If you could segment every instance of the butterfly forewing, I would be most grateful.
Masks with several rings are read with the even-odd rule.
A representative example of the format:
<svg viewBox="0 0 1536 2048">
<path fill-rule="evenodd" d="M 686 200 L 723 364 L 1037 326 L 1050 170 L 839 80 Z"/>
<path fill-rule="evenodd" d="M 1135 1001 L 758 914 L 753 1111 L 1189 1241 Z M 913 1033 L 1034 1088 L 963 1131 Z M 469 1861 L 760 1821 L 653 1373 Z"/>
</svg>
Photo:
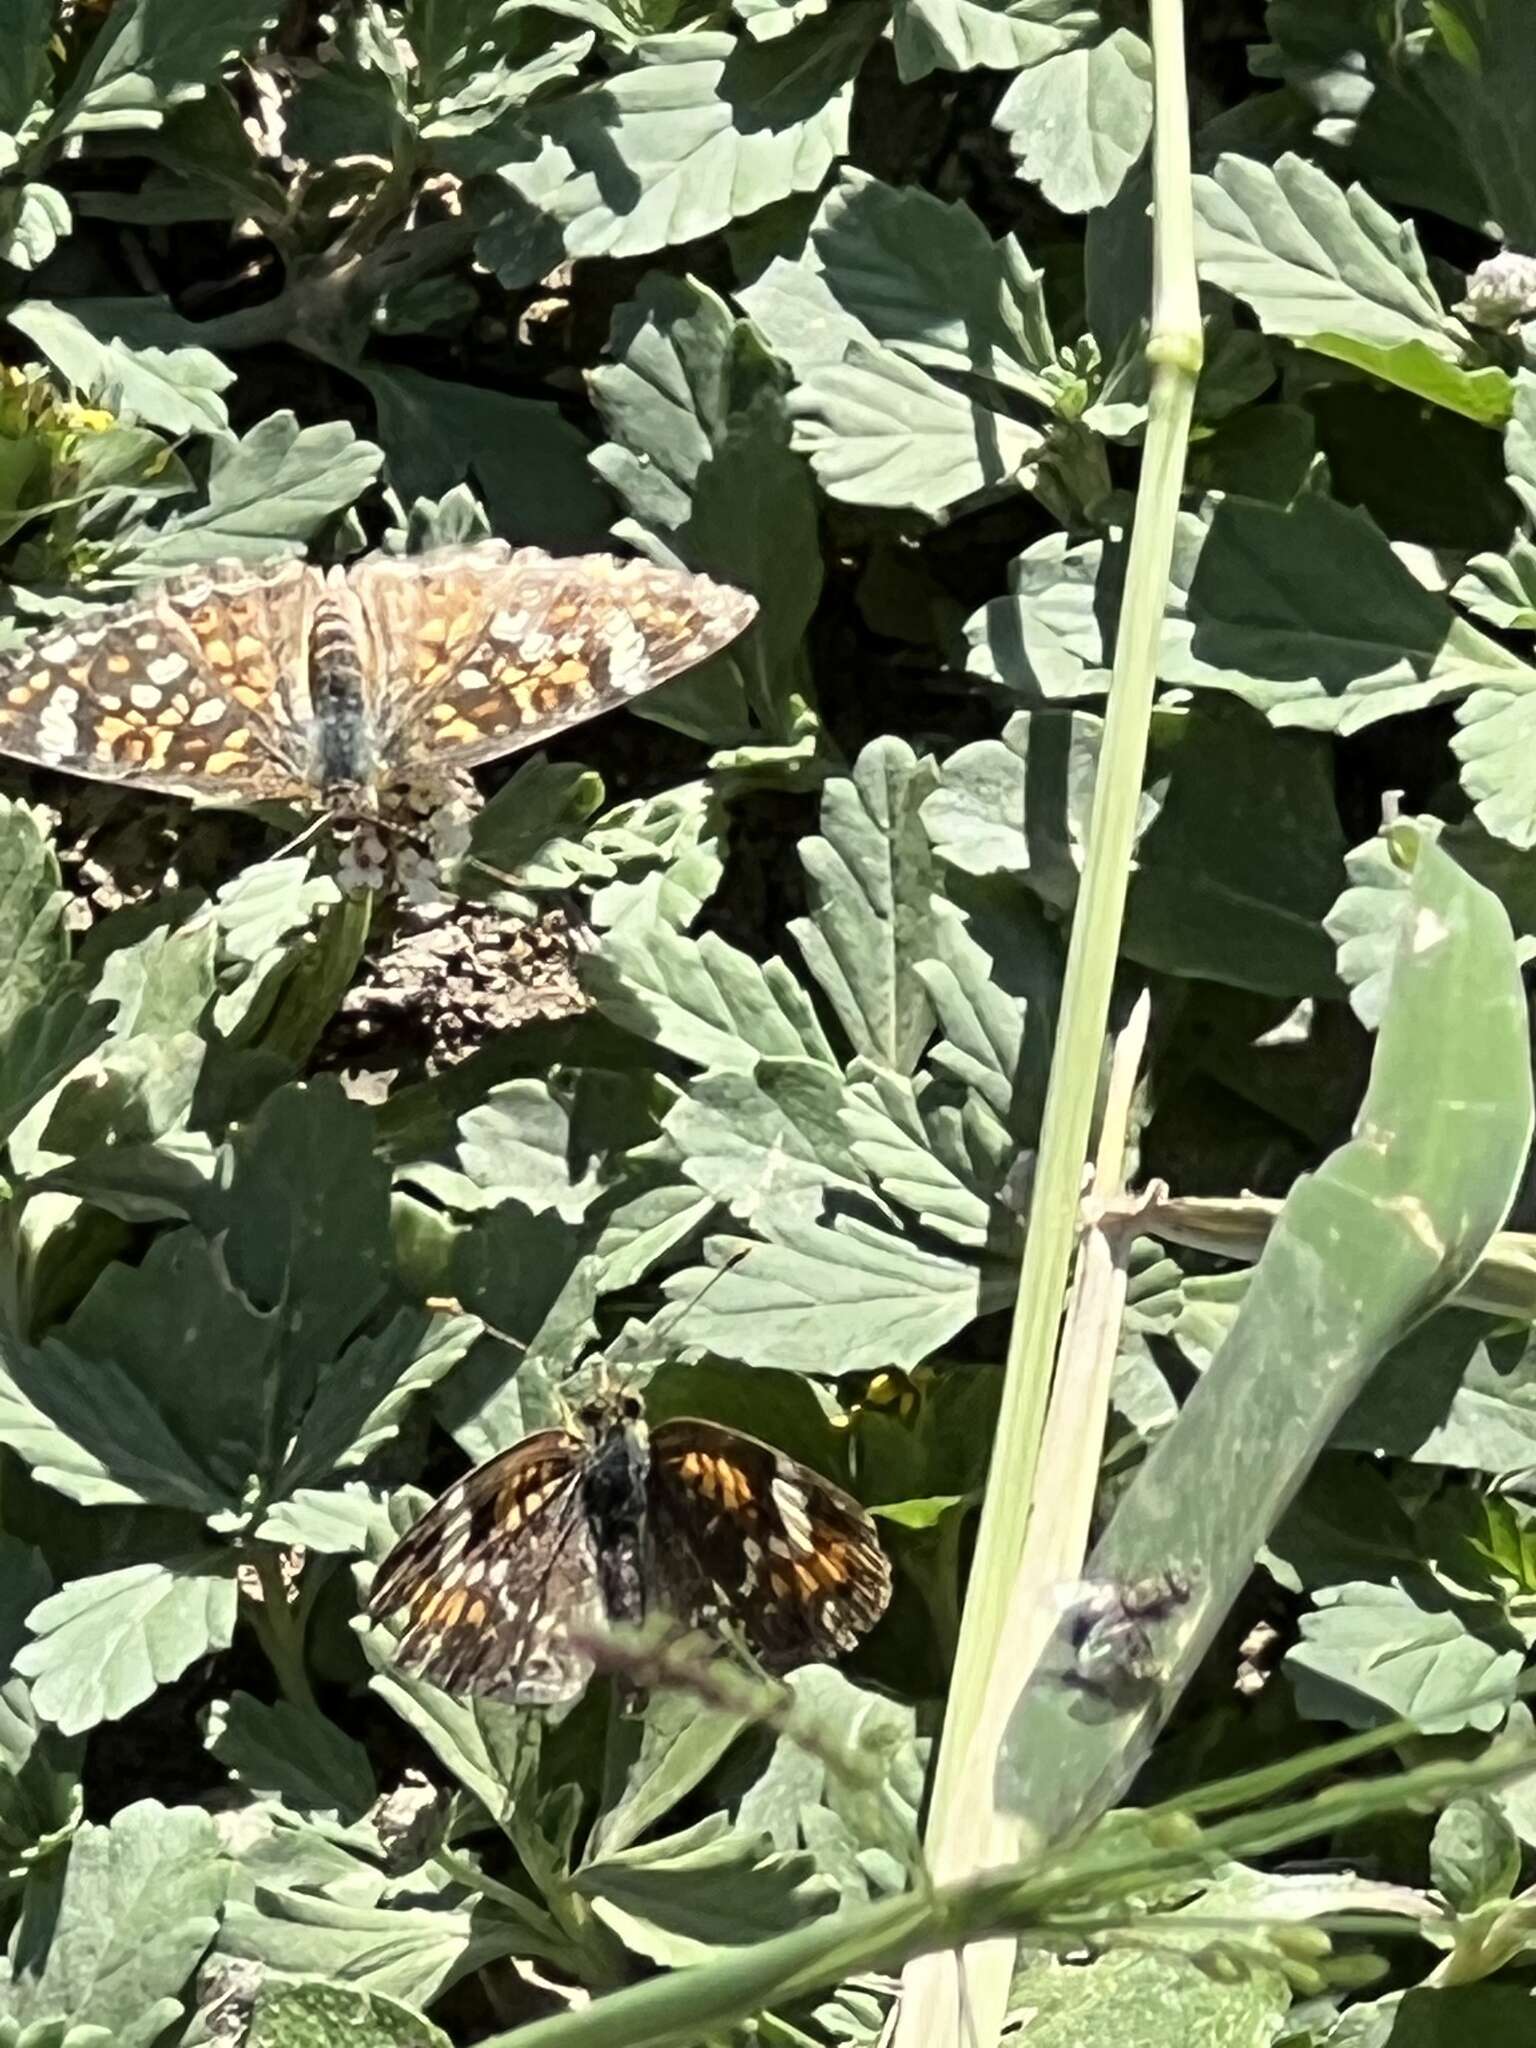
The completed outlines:
<svg viewBox="0 0 1536 2048">
<path fill-rule="evenodd" d="M 306 737 L 310 714 L 305 677 L 307 623 L 322 575 L 295 557 L 260 564 L 222 561 L 146 589 L 140 600 L 86 612 L 33 638 L 23 649 L 0 662 L 0 750 L 37 764 L 91 777 L 189 797 L 229 796 L 243 802 L 292 799 L 307 794 Z"/>
<path fill-rule="evenodd" d="M 366 557 L 349 574 L 372 640 L 363 665 L 371 680 L 373 721 L 385 770 L 399 774 L 423 759 L 463 768 L 537 742 L 644 693 L 731 643 L 756 614 L 754 599 L 704 577 L 601 555 L 560 558 L 488 541 L 411 558 Z"/>
<path fill-rule="evenodd" d="M 583 1507 L 580 1482 L 585 1445 L 565 1430 L 540 1431 L 482 1466 L 442 1496 L 395 1546 L 376 1574 L 367 1606 L 376 1621 L 404 1608 L 409 1615 L 395 1650 L 396 1661 L 449 1691 L 478 1694 L 525 1705 L 554 1705 L 577 1697 L 591 1672 L 591 1661 L 581 1645 L 602 1630 L 604 1614 L 592 1531 Z"/>
<path fill-rule="evenodd" d="M 758 1440 L 697 1418 L 678 1418 L 659 1425 L 652 1435 L 652 1541 L 663 1598 L 680 1619 L 703 1624 L 720 1619 L 737 1625 L 766 1665 L 778 1669 L 848 1651 L 879 1618 L 890 1599 L 890 1569 L 865 1509 L 843 1490 Z"/>
</svg>

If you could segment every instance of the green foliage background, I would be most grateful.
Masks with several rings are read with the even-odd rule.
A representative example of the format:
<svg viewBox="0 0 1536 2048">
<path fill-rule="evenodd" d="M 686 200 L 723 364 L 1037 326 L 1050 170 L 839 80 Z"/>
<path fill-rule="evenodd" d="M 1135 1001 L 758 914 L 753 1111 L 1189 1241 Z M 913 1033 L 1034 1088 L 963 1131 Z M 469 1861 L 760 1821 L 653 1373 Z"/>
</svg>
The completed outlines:
<svg viewBox="0 0 1536 2048">
<path fill-rule="evenodd" d="M 1137 12 L 1103 0 L 342 0 L 12 0 L 0 16 L 0 653 L 46 622 L 211 557 L 413 549 L 490 532 L 566 552 L 621 544 L 750 589 L 762 615 L 741 645 L 615 720 L 507 769 L 480 821 L 454 916 L 468 940 L 584 895 L 593 937 L 568 1014 L 465 1030 L 447 970 L 382 999 L 412 913 L 364 924 L 314 847 L 279 854 L 265 827 L 6 770 L 0 820 L 0 1905 L 10 1937 L 0 2048 L 467 2044 L 907 1889 L 992 1426 L 1093 773 L 1146 395 L 1150 66 Z M 1121 1004 L 1154 993 L 1139 1169 L 1183 1196 L 1284 1196 L 1302 1176 L 1476 1112 L 1493 1156 L 1529 1105 L 1494 1053 L 1494 999 L 1536 921 L 1536 38 L 1522 0 L 1235 0 L 1189 18 L 1206 347 L 1122 959 Z M 892 1612 L 846 1669 L 797 1673 L 787 1714 L 750 1694 L 658 1693 L 642 1725 L 618 1722 L 601 1687 L 556 1727 L 402 1678 L 357 1613 L 367 1573 L 434 1488 L 556 1413 L 557 1387 L 601 1348 L 648 1370 L 651 1413 L 702 1412 L 756 1432 L 849 1485 L 875 1510 L 898 1573 Z M 1160 1797 L 1402 1714 L 1422 1731 L 1401 1759 L 1469 1758 L 1531 1719 L 1516 1695 L 1535 1635 L 1536 1299 L 1517 1237 L 1475 1299 L 1404 1327 L 1325 1445 L 1214 1637 L 1141 1782 Z M 1536 1803 L 1520 1784 L 1406 1818 L 1321 1828 L 1319 1848 L 1437 1943 L 1391 1945 L 1382 1982 L 1259 1953 L 1215 1972 L 1171 1895 L 1141 1948 L 1024 1957 L 1013 2002 L 1050 2041 L 1432 2043 L 1531 2031 L 1522 1874 Z M 1248 1291 L 1247 1268 L 1146 1238 L 1137 1247 L 1105 1479 L 1105 1512 L 1198 1386 L 1219 1423 L 1168 1499 L 1250 1514 L 1240 1453 L 1257 1435 L 1213 1363 Z M 732 2037 L 798 2048 L 879 2040 L 893 1987 L 865 1971 L 825 1994 L 786 1996 Z M 1318 1388 L 1304 1214 L 1289 1211 L 1288 1267 L 1242 1344 Z M 1256 1860 L 1206 1876 L 1206 1914 L 1305 1920 L 1355 1898 Z M 1454 1216 L 1394 1184 L 1463 1247 L 1495 1227 L 1493 1166 Z M 1466 988 L 1410 974 L 1429 918 L 1457 930 Z"/>
</svg>

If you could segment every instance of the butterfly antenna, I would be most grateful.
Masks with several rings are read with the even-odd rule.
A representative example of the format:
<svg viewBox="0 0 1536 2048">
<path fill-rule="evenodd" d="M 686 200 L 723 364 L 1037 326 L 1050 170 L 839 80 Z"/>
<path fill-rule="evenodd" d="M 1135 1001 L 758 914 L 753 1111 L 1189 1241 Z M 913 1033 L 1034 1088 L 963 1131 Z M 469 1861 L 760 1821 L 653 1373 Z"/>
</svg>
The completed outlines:
<svg viewBox="0 0 1536 2048">
<path fill-rule="evenodd" d="M 505 888 L 523 893 L 527 892 L 511 876 L 493 866 L 478 855 L 471 852 L 463 855 L 460 862 L 461 867 L 477 869 Z"/>
<path fill-rule="evenodd" d="M 492 1323 L 476 1310 L 466 1308 L 458 1298 L 453 1296 L 434 1296 L 425 1298 L 424 1306 L 435 1312 L 471 1316 L 481 1323 L 483 1332 L 525 1355 L 529 1346 Z"/>
<path fill-rule="evenodd" d="M 329 814 L 323 813 L 315 818 L 298 833 L 268 858 L 274 862 L 285 858 L 316 837 L 330 821 Z"/>
<path fill-rule="evenodd" d="M 664 1318 L 646 1335 L 664 1343 L 671 1338 L 681 1324 L 727 1274 L 747 1257 L 753 1246 L 745 1245 L 735 1252 L 720 1266 L 712 1271 L 709 1279 L 688 1300 L 674 1304 L 675 1312 L 667 1322 Z"/>
</svg>

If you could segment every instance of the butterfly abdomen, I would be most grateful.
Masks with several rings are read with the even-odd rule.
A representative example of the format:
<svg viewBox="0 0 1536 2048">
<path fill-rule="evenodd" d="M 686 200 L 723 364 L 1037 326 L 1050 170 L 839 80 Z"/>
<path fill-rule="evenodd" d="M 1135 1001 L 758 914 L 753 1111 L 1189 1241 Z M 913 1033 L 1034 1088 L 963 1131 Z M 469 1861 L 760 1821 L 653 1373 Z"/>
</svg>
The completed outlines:
<svg viewBox="0 0 1536 2048">
<path fill-rule="evenodd" d="M 310 624 L 308 650 L 308 673 L 313 715 L 310 776 L 322 792 L 372 783 L 375 775 L 376 751 L 372 720 L 369 715 L 362 654 L 350 596 L 344 589 L 325 589 L 317 599 Z"/>
<path fill-rule="evenodd" d="M 610 1428 L 597 1446 L 583 1477 L 583 1502 L 595 1537 L 599 1580 L 609 1622 L 635 1627 L 645 1619 L 646 1607 L 643 1568 L 650 1453 L 643 1432 L 625 1423 Z"/>
</svg>

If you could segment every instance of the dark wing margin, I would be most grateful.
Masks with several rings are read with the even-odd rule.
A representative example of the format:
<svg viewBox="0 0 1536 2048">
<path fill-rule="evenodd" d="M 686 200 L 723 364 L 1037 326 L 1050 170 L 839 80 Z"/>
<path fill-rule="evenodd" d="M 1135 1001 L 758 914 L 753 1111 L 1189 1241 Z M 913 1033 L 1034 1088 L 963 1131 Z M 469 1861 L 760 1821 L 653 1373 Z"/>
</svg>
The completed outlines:
<svg viewBox="0 0 1536 2048">
<path fill-rule="evenodd" d="M 582 1644 L 601 1632 L 604 1617 L 595 1550 L 579 1484 L 585 1445 L 564 1429 L 537 1432 L 475 1470 L 442 1495 L 398 1542 L 378 1570 L 368 1597 L 368 1615 L 378 1622 L 403 1607 L 409 1615 L 394 1652 L 394 1662 L 452 1693 L 472 1694 L 526 1706 L 558 1705 L 578 1697 L 591 1673 L 592 1661 Z"/>
<path fill-rule="evenodd" d="M 703 1627 L 722 1620 L 737 1626 L 768 1669 L 784 1669 L 851 1650 L 882 1615 L 890 1596 L 891 1570 L 866 1510 L 841 1488 L 754 1438 L 696 1418 L 674 1418 L 652 1431 L 652 1532 L 659 1594 L 680 1620 Z"/>
</svg>

